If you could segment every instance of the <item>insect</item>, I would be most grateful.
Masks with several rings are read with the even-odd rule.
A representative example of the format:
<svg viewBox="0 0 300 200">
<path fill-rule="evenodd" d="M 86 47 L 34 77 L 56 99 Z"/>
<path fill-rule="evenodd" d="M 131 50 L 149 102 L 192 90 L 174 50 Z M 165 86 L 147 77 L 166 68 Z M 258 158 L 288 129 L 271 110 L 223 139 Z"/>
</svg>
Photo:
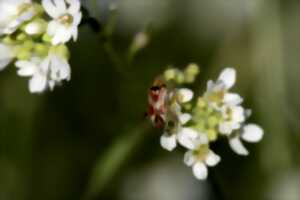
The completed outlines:
<svg viewBox="0 0 300 200">
<path fill-rule="evenodd" d="M 148 96 L 148 104 L 149 102 L 147 116 L 148 116 L 156 128 L 163 128 L 165 124 L 166 115 L 167 109 L 166 103 L 168 96 L 168 91 L 166 86 L 161 80 L 157 79 L 156 81 L 155 79 L 153 86 L 149 89 Z"/>
</svg>

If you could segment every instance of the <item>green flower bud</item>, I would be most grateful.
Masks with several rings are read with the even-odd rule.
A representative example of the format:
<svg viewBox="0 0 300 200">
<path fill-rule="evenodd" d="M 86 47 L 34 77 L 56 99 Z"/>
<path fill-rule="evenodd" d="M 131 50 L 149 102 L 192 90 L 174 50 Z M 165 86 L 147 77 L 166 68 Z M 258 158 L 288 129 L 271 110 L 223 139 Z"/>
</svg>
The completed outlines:
<svg viewBox="0 0 300 200">
<path fill-rule="evenodd" d="M 205 108 L 207 105 L 206 101 L 202 98 L 200 96 L 197 101 L 197 102 L 196 106 L 200 108 Z"/>
<path fill-rule="evenodd" d="M 136 34 L 134 38 L 130 49 L 132 54 L 134 54 L 140 50 L 146 47 L 149 42 L 149 37 L 147 33 L 143 32 L 140 32 Z"/>
<path fill-rule="evenodd" d="M 17 35 L 16 40 L 21 41 L 25 41 L 27 39 L 27 35 L 25 33 L 21 33 Z"/>
<path fill-rule="evenodd" d="M 42 40 L 45 42 L 51 43 L 52 39 L 51 36 L 47 35 L 49 34 L 45 34 L 42 36 Z"/>
<path fill-rule="evenodd" d="M 37 3 L 34 3 L 33 6 L 35 10 L 37 16 L 39 16 L 43 14 L 44 13 L 44 9 L 42 5 Z"/>
<path fill-rule="evenodd" d="M 214 116 L 210 116 L 207 121 L 209 127 L 214 128 L 219 122 L 218 118 Z"/>
<path fill-rule="evenodd" d="M 191 63 L 191 65 L 190 63 L 184 71 L 185 81 L 187 83 L 193 83 L 195 81 L 196 77 L 199 73 L 200 72 L 199 68 L 197 64 Z"/>
<path fill-rule="evenodd" d="M 23 60 L 29 60 L 31 56 L 31 52 L 23 48 L 19 49 L 19 50 L 16 56 L 18 58 L 16 59 Z"/>
<path fill-rule="evenodd" d="M 216 140 L 218 135 L 216 130 L 214 129 L 209 129 L 208 131 L 207 129 L 207 134 L 209 141 L 215 141 Z"/>
<path fill-rule="evenodd" d="M 7 36 L 3 38 L 2 41 L 3 43 L 8 44 L 13 44 L 16 42 L 9 36 Z"/>
<path fill-rule="evenodd" d="M 164 73 L 164 79 L 167 81 L 174 80 L 176 76 L 177 72 L 177 70 L 173 68 L 169 69 L 167 69 Z"/>
<path fill-rule="evenodd" d="M 183 73 L 179 71 L 176 75 L 175 80 L 178 84 L 183 84 L 185 82 L 185 78 Z"/>
<path fill-rule="evenodd" d="M 21 48 L 25 50 L 30 51 L 33 49 L 34 45 L 33 41 L 29 40 L 26 40 L 21 47 Z"/>
<path fill-rule="evenodd" d="M 34 45 L 34 52 L 41 57 L 43 57 L 47 56 L 49 49 L 50 48 L 46 45 L 39 43 L 41 44 L 38 44 Z"/>
</svg>

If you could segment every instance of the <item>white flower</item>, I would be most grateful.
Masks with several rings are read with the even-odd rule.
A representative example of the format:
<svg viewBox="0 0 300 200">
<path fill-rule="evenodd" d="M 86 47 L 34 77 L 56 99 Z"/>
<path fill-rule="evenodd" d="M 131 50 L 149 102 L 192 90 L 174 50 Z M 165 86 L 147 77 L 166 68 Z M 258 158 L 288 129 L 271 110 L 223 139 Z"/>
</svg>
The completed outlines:
<svg viewBox="0 0 300 200">
<path fill-rule="evenodd" d="M 172 118 L 170 119 L 165 119 L 171 121 L 173 125 L 173 127 L 169 128 L 168 126 L 167 129 L 171 129 L 172 130 L 165 131 L 165 133 L 161 136 L 160 141 L 161 146 L 165 149 L 169 151 L 171 151 L 176 148 L 177 144 L 177 140 L 179 140 L 179 142 L 182 142 L 182 132 L 188 132 L 189 128 L 183 128 L 182 126 L 191 120 L 192 116 L 188 113 L 182 113 L 181 105 L 179 104 L 189 102 L 193 97 L 193 93 L 190 89 L 183 88 L 170 93 L 169 96 L 169 100 L 172 101 L 172 99 L 176 99 L 176 101 L 171 103 L 172 104 L 168 106 L 168 113 L 167 118 Z"/>
<path fill-rule="evenodd" d="M 167 132 L 167 131 L 161 136 L 160 141 L 161 146 L 165 149 L 169 151 L 171 151 L 175 149 L 177 145 L 178 136 L 179 132 L 186 129 L 187 128 L 182 128 L 182 125 L 186 124 L 191 118 L 192 118 L 190 114 L 186 113 L 185 113 L 178 115 L 178 120 L 176 124 L 173 125 L 175 126 L 174 128 L 171 132 Z"/>
<path fill-rule="evenodd" d="M 31 0 L 1 0 L 0 3 L 0 35 L 6 34 L 10 34 L 16 31 L 19 26 L 24 22 L 30 20 L 36 13 L 36 12 L 32 4 Z"/>
<path fill-rule="evenodd" d="M 248 124 L 243 127 L 241 131 L 241 134 L 231 138 L 229 138 L 229 143 L 232 150 L 236 153 L 240 155 L 244 155 L 244 156 L 249 154 L 248 150 L 245 148 L 240 139 L 245 140 L 243 141 L 254 143 L 259 142 L 262 138 L 264 133 L 261 127 L 255 124 Z"/>
<path fill-rule="evenodd" d="M 19 76 L 30 77 L 32 77 L 31 78 L 29 82 L 29 88 L 30 92 L 35 93 L 44 91 L 47 87 L 47 76 L 48 70 L 46 66 L 43 63 L 42 59 L 37 57 L 33 57 L 30 61 L 22 60 L 16 62 L 15 64 L 17 68 L 19 68 L 18 72 L 17 72 Z"/>
<path fill-rule="evenodd" d="M 2 70 L 12 61 L 15 56 L 13 52 L 13 48 L 12 46 L 1 43 L 0 44 L 0 70 Z"/>
<path fill-rule="evenodd" d="M 234 68 L 225 68 L 221 73 L 218 78 L 218 81 L 222 82 L 225 86 L 226 89 L 230 89 L 235 84 L 236 78 L 236 72 Z"/>
<path fill-rule="evenodd" d="M 19 68 L 18 75 L 27 77 L 31 77 L 29 84 L 29 88 L 30 92 L 35 93 L 39 93 L 45 91 L 48 87 L 52 90 L 55 86 L 57 84 L 64 80 L 70 80 L 70 67 L 67 61 L 63 58 L 55 54 L 49 54 L 46 58 L 42 59 L 37 57 L 33 57 L 29 62 L 24 60 L 16 62 L 16 67 Z"/>
<path fill-rule="evenodd" d="M 208 173 L 207 166 L 212 167 L 216 165 L 220 162 L 221 158 L 211 150 L 209 148 L 208 143 L 208 139 L 206 140 L 199 141 L 195 140 L 194 142 L 198 145 L 195 145 L 195 148 L 186 152 L 184 156 L 184 163 L 188 166 L 192 167 L 194 176 L 198 179 L 203 180 L 207 178 Z M 202 134 L 201 134 L 200 134 L 202 138 L 207 136 L 206 135 Z"/>
<path fill-rule="evenodd" d="M 206 144 L 208 143 L 208 139 L 206 135 L 202 133 L 197 132 L 195 129 L 189 128 L 182 128 L 178 133 L 178 142 L 184 147 L 188 149 L 195 149 L 199 144 L 200 143 Z"/>
<path fill-rule="evenodd" d="M 218 78 L 216 82 L 215 82 L 211 80 L 207 82 L 207 90 L 205 94 L 205 96 L 211 101 L 209 102 L 212 106 L 217 107 L 216 103 L 220 103 L 233 105 L 237 105 L 242 103 L 243 99 L 237 94 L 228 92 L 230 88 L 232 88 L 235 83 L 236 79 L 236 73 L 235 69 L 231 68 L 225 68 L 221 73 Z"/>
<path fill-rule="evenodd" d="M 160 143 L 163 148 L 169 151 L 171 151 L 175 149 L 177 145 L 177 138 L 176 134 L 174 134 L 164 133 L 160 138 Z"/>
<path fill-rule="evenodd" d="M 213 80 L 208 81 L 207 86 L 207 91 L 210 92 L 218 92 L 226 90 L 229 90 L 235 84 L 236 78 L 236 72 L 234 68 L 225 68 L 221 73 L 218 78 L 216 82 L 211 81 Z"/>
<path fill-rule="evenodd" d="M 80 0 L 43 0 L 42 2 L 43 6 L 46 11 L 53 19 L 48 26 L 48 34 L 52 37 L 52 44 L 55 45 L 62 43 L 67 43 L 65 42 L 69 41 L 72 37 L 74 41 L 77 40 L 78 34 L 78 26 L 81 20 L 82 16 L 80 9 Z"/>
<path fill-rule="evenodd" d="M 220 133 L 225 135 L 229 135 L 235 130 L 240 129 L 240 128 L 242 124 L 245 120 L 245 112 L 243 107 L 242 106 L 228 105 L 224 105 L 221 109 L 222 116 L 224 120 L 224 121 L 219 124 L 219 131 Z"/>
</svg>

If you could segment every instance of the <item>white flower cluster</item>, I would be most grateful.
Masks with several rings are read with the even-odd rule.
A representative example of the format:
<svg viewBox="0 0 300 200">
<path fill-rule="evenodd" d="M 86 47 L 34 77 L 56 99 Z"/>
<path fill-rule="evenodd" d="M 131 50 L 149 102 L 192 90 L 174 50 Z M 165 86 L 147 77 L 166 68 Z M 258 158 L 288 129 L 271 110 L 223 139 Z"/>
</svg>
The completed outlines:
<svg viewBox="0 0 300 200">
<path fill-rule="evenodd" d="M 29 90 L 33 93 L 39 93 L 44 91 L 48 88 L 52 90 L 55 86 L 65 80 L 70 80 L 71 74 L 70 66 L 68 62 L 69 56 L 69 50 L 64 44 L 72 39 L 75 41 L 78 35 L 78 27 L 82 17 L 80 9 L 81 5 L 79 0 L 42 0 L 41 4 L 35 2 L 31 0 L 0 0 L 0 71 L 13 61 L 15 61 L 15 65 L 18 69 L 17 74 L 20 76 L 30 77 L 29 84 Z"/>
<path fill-rule="evenodd" d="M 241 105 L 243 101 L 242 97 L 235 93 L 229 91 L 235 83 L 236 79 L 236 71 L 232 68 L 228 68 L 224 69 L 216 81 L 208 81 L 207 86 L 207 91 L 201 96 L 195 99 L 193 93 L 190 89 L 184 88 L 178 88 L 173 85 L 180 83 L 190 83 L 199 72 L 195 65 L 191 65 L 183 72 L 177 69 L 170 69 L 166 71 L 160 85 L 156 85 L 152 87 L 149 93 L 149 109 L 148 114 L 155 125 L 160 120 L 160 127 L 164 128 L 164 132 L 160 140 L 161 146 L 166 150 L 171 151 L 176 148 L 177 144 L 187 149 L 187 151 L 184 156 L 184 162 L 187 166 L 191 166 L 195 177 L 202 180 L 207 178 L 208 172 L 207 167 L 211 167 L 217 165 L 221 160 L 220 156 L 213 152 L 210 148 L 210 144 L 218 139 L 219 137 L 224 136 L 228 138 L 230 146 L 234 152 L 240 155 L 248 155 L 248 151 L 244 146 L 241 140 L 248 142 L 259 142 L 263 136 L 263 131 L 261 127 L 255 124 L 248 124 L 244 121 L 250 116 L 250 110 L 244 109 Z M 188 77 L 186 72 L 190 72 Z"/>
</svg>

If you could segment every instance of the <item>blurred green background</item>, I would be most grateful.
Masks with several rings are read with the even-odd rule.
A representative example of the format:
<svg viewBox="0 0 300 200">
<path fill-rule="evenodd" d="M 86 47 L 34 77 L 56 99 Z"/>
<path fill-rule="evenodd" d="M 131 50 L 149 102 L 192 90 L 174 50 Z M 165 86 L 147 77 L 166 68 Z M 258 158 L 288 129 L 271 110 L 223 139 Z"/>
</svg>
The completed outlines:
<svg viewBox="0 0 300 200">
<path fill-rule="evenodd" d="M 215 199 L 238 200 L 244 199 L 281 200 L 300 200 L 300 168 L 299 164 L 300 138 L 300 96 L 299 92 L 300 34 L 300 2 L 295 0 L 116 0 L 87 0 L 81 2 L 102 25 L 102 30 L 108 31 L 106 37 L 94 31 L 87 25 L 81 26 L 79 41 L 70 45 L 71 53 L 72 80 L 51 92 L 38 95 L 31 95 L 27 88 L 27 80 L 17 76 L 13 65 L 0 74 L 0 200 L 90 200 L 105 199 L 128 200 L 211 200 Z M 177 150 L 169 154 L 158 145 L 161 131 L 153 129 L 143 115 L 147 107 L 147 91 L 154 77 L 169 66 L 184 67 L 191 62 L 197 62 L 201 67 L 201 73 L 194 89 L 203 93 L 207 79 L 215 78 L 223 67 L 232 66 L 236 68 L 238 73 L 237 85 L 234 89 L 245 97 L 244 105 L 253 109 L 253 116 L 250 120 L 261 125 L 265 131 L 265 137 L 261 143 L 247 145 L 251 152 L 248 157 L 239 157 L 230 150 L 226 140 L 216 143 L 213 147 L 218 154 L 222 156 L 222 161 L 217 167 L 210 169 L 208 181 L 197 181 L 192 175 L 191 169 L 182 163 L 183 151 Z M 147 47 L 137 53 L 132 62 L 127 62 L 128 49 L 135 35 L 143 30 L 147 30 L 150 41 Z"/>
</svg>

